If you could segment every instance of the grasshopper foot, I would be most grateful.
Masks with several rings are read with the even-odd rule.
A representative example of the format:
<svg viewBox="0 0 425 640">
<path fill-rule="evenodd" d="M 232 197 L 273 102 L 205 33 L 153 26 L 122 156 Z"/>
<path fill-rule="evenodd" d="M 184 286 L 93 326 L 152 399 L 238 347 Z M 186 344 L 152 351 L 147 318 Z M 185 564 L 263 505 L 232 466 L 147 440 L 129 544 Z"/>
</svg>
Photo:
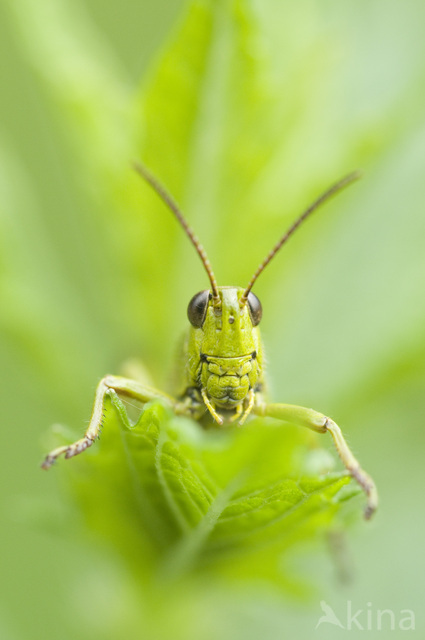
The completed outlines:
<svg viewBox="0 0 425 640">
<path fill-rule="evenodd" d="M 372 517 L 376 510 L 378 505 L 378 496 L 375 484 L 370 476 L 359 467 L 350 470 L 350 474 L 357 482 L 366 494 L 367 502 L 364 511 L 364 517 L 367 521 Z"/>
<path fill-rule="evenodd" d="M 66 459 L 70 458 L 81 453 L 89 447 L 94 443 L 94 439 L 88 436 L 86 436 L 81 439 L 70 445 L 60 447 L 50 452 L 46 457 L 41 465 L 41 468 L 47 470 L 53 465 L 58 457 L 63 454 Z"/>
</svg>

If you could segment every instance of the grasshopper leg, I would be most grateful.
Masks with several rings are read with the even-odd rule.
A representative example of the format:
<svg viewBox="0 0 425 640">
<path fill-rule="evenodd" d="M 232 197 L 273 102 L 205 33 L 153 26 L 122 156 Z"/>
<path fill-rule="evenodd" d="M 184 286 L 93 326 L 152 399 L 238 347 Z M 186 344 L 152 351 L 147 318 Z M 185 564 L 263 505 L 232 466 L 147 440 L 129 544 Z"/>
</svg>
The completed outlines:
<svg viewBox="0 0 425 640">
<path fill-rule="evenodd" d="M 346 442 L 339 426 L 332 420 L 324 415 L 313 410 L 293 405 L 260 403 L 254 406 L 253 413 L 274 418 L 299 426 L 303 426 L 320 433 L 330 433 L 333 439 L 335 447 L 341 460 L 349 473 L 357 482 L 366 494 L 367 501 L 364 513 L 365 518 L 369 519 L 378 507 L 378 494 L 374 481 L 361 467 L 359 463 L 352 453 Z"/>
<path fill-rule="evenodd" d="M 112 400 L 116 406 L 116 393 L 139 401 L 145 403 L 156 398 L 162 398 L 174 405 L 175 401 L 172 397 L 152 387 L 147 386 L 139 382 L 127 378 L 109 375 L 106 375 L 99 383 L 96 390 L 94 403 L 91 418 L 87 429 L 83 437 L 72 444 L 59 447 L 51 451 L 45 458 L 41 466 L 44 469 L 49 469 L 59 456 L 64 455 L 65 458 L 70 458 L 82 452 L 93 444 L 99 436 L 102 426 L 104 415 L 104 404 L 106 395 L 113 395 Z"/>
</svg>

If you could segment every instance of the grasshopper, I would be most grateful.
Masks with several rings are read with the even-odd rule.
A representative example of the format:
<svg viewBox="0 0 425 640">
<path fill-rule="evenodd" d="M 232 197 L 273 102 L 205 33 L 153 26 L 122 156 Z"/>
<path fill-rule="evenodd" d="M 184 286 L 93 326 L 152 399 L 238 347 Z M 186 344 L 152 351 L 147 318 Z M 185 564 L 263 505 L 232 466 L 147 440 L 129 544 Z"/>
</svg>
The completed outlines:
<svg viewBox="0 0 425 640">
<path fill-rule="evenodd" d="M 210 288 L 195 294 L 189 302 L 187 314 L 190 324 L 184 343 L 185 363 L 183 392 L 177 398 L 132 379 L 107 374 L 98 384 L 89 425 L 83 437 L 74 443 L 56 448 L 46 456 L 41 468 L 48 469 L 62 453 L 65 458 L 71 458 L 91 446 L 99 436 L 103 422 L 105 397 L 109 396 L 127 426 L 131 425 L 119 395 L 145 403 L 159 398 L 170 405 L 176 414 L 188 416 L 204 424 L 225 425 L 235 422 L 242 426 L 250 415 L 269 417 L 291 424 L 308 428 L 319 433 L 330 433 L 339 456 L 347 471 L 357 482 L 366 494 L 365 518 L 369 519 L 377 508 L 378 496 L 374 481 L 361 467 L 349 448 L 338 425 L 330 418 L 312 409 L 294 405 L 267 402 L 264 396 L 264 358 L 259 326 L 262 316 L 262 307 L 259 299 L 252 291 L 252 287 L 268 264 L 301 224 L 321 205 L 360 177 L 360 172 L 353 172 L 335 183 L 307 208 L 280 239 L 257 269 L 245 288 L 233 286 L 219 287 L 204 248 L 190 227 L 176 202 L 152 174 L 142 165 L 135 163 L 134 167 L 175 215 L 198 254 L 209 278 Z"/>
</svg>

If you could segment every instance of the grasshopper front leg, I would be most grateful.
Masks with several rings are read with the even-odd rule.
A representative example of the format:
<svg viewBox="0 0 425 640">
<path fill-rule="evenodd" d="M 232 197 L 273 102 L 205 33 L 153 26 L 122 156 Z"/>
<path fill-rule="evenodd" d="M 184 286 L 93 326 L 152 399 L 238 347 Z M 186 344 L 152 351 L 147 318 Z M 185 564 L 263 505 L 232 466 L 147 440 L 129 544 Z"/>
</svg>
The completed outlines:
<svg viewBox="0 0 425 640">
<path fill-rule="evenodd" d="M 105 396 L 116 393 L 144 403 L 157 398 L 162 398 L 174 406 L 175 400 L 170 396 L 156 389 L 130 379 L 122 377 L 107 375 L 100 382 L 97 387 L 95 397 L 92 413 L 89 425 L 83 437 L 72 444 L 59 447 L 51 451 L 46 457 L 41 466 L 44 469 L 49 469 L 59 456 L 63 454 L 65 458 L 70 458 L 82 452 L 93 444 L 100 433 L 104 416 L 104 408 Z"/>
<path fill-rule="evenodd" d="M 337 451 L 341 460 L 348 471 L 361 487 L 367 496 L 367 502 L 364 514 L 366 519 L 370 518 L 378 507 L 378 493 L 374 482 L 370 476 L 363 470 L 349 448 L 343 436 L 340 428 L 334 421 L 322 414 L 313 410 L 295 405 L 259 403 L 254 405 L 253 412 L 258 415 L 279 419 L 297 426 L 303 426 L 320 433 L 330 433 L 332 437 Z"/>
</svg>

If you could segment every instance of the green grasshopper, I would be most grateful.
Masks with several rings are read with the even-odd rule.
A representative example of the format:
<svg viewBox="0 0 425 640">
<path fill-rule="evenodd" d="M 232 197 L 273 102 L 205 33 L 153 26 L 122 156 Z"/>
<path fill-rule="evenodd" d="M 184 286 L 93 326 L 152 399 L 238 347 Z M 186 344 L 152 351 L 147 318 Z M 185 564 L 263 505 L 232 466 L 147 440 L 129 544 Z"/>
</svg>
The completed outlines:
<svg viewBox="0 0 425 640">
<path fill-rule="evenodd" d="M 362 468 L 350 450 L 338 425 L 331 419 L 311 409 L 288 404 L 268 403 L 264 397 L 264 362 L 262 342 L 258 326 L 262 317 L 262 307 L 258 298 L 251 290 L 258 277 L 297 228 L 323 203 L 359 178 L 359 172 L 352 172 L 325 191 L 290 227 L 260 265 L 245 288 L 233 286 L 219 287 L 204 249 L 174 200 L 152 174 L 136 162 L 135 169 L 150 185 L 175 215 L 195 248 L 207 273 L 211 287 L 194 295 L 188 304 L 188 318 L 191 323 L 184 342 L 185 365 L 183 394 L 176 398 L 132 379 L 107 374 L 98 384 L 90 422 L 83 438 L 69 445 L 56 448 L 46 456 L 41 468 L 48 469 L 60 455 L 70 458 L 90 447 L 99 436 L 102 427 L 105 397 L 109 396 L 128 427 L 130 422 L 119 396 L 123 396 L 145 403 L 159 398 L 170 404 L 176 414 L 188 416 L 205 424 L 222 425 L 237 421 L 241 426 L 250 415 L 269 417 L 288 423 L 308 428 L 319 433 L 330 433 L 338 453 L 349 474 L 357 481 L 367 496 L 365 518 L 369 519 L 377 508 L 378 496 L 374 481 Z"/>
</svg>

